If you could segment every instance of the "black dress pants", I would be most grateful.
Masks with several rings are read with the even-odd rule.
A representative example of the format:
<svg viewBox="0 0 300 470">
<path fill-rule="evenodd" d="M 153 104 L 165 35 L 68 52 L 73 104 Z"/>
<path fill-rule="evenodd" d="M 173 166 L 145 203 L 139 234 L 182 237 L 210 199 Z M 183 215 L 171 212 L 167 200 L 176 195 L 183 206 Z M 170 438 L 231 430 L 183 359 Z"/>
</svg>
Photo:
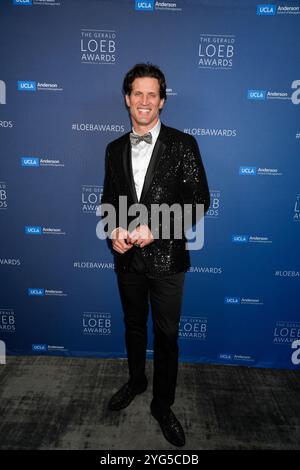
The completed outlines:
<svg viewBox="0 0 300 470">
<path fill-rule="evenodd" d="M 153 404 L 161 411 L 167 409 L 174 403 L 178 366 L 178 334 L 184 279 L 184 272 L 159 278 L 152 276 L 148 273 L 139 248 L 133 247 L 134 251 L 129 271 L 125 273 L 118 273 L 118 283 L 124 312 L 125 332 L 125 337 L 128 359 L 130 383 L 138 391 L 143 389 L 147 383 L 145 372 L 145 366 L 147 343 L 147 324 L 149 305 L 151 305 L 154 337 L 154 364 L 153 387 Z"/>
</svg>

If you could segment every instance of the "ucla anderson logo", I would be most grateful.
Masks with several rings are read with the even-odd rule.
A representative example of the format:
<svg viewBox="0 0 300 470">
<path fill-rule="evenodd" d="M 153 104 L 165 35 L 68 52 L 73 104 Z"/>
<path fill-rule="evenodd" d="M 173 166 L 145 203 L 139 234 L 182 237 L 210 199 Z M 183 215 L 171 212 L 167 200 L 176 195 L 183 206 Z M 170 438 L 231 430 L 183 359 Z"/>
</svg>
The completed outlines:
<svg viewBox="0 0 300 470">
<path fill-rule="evenodd" d="M 48 349 L 47 345 L 45 344 L 32 344 L 32 351 L 39 351 L 37 352 L 47 351 Z"/>
<path fill-rule="evenodd" d="M 240 166 L 239 171 L 239 175 L 246 176 L 255 176 L 257 173 L 257 171 L 256 167 L 244 166 Z"/>
<path fill-rule="evenodd" d="M 39 226 L 25 226 L 25 234 L 28 235 L 41 235 L 42 233 L 42 228 Z"/>
<path fill-rule="evenodd" d="M 154 9 L 154 0 L 143 1 L 135 0 L 135 10 L 142 11 L 153 11 Z"/>
<path fill-rule="evenodd" d="M 249 235 L 240 235 L 236 234 L 238 235 L 232 235 L 232 242 L 235 243 L 248 243 L 249 241 Z"/>
<path fill-rule="evenodd" d="M 233 355 L 229 353 L 219 353 L 219 359 L 224 360 L 231 360 L 233 359 Z"/>
<path fill-rule="evenodd" d="M 13 5 L 18 6 L 31 6 L 32 4 L 32 0 L 13 0 Z"/>
<path fill-rule="evenodd" d="M 247 94 L 247 98 L 253 100 L 265 100 L 266 98 L 266 91 L 264 90 L 248 90 Z"/>
<path fill-rule="evenodd" d="M 272 4 L 259 4 L 261 5 L 257 5 L 257 7 L 256 11 L 257 15 L 276 15 L 276 5 Z"/>
<path fill-rule="evenodd" d="M 224 299 L 224 303 L 228 305 L 236 305 L 240 304 L 240 298 L 236 297 L 225 297 Z"/>
<path fill-rule="evenodd" d="M 18 87 L 18 91 L 36 91 L 36 82 L 34 81 L 18 81 L 17 85 Z"/>
<path fill-rule="evenodd" d="M 21 166 L 26 167 L 38 167 L 40 166 L 40 162 L 39 158 L 33 157 L 21 157 Z"/>
<path fill-rule="evenodd" d="M 28 288 L 28 295 L 31 296 L 43 296 L 45 295 L 45 291 L 44 288 Z"/>
</svg>

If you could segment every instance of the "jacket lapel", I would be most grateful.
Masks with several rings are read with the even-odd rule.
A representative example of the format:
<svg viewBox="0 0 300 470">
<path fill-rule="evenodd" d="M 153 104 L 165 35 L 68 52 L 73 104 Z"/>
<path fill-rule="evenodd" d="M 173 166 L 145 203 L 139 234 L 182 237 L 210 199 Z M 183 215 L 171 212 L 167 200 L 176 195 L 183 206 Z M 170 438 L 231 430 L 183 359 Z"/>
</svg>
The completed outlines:
<svg viewBox="0 0 300 470">
<path fill-rule="evenodd" d="M 126 181 L 128 182 L 129 190 L 130 190 L 130 194 L 134 203 L 138 202 L 133 176 L 132 166 L 131 153 L 131 148 L 129 138 L 129 136 L 123 148 L 123 167 Z"/>
<path fill-rule="evenodd" d="M 152 154 L 147 170 L 141 195 L 140 201 L 138 201 L 135 186 L 132 169 L 131 148 L 129 137 L 129 135 L 123 147 L 123 153 L 122 157 L 123 163 L 123 167 L 125 178 L 128 183 L 130 194 L 134 203 L 142 202 L 146 195 L 149 189 L 153 179 L 156 170 L 161 157 L 167 145 L 167 128 L 161 123 L 161 129 L 152 153 Z"/>
<path fill-rule="evenodd" d="M 152 154 L 147 170 L 142 191 L 139 203 L 143 201 L 151 184 L 160 159 L 166 147 L 167 136 L 166 127 L 161 123 L 161 129 L 155 145 Z"/>
</svg>

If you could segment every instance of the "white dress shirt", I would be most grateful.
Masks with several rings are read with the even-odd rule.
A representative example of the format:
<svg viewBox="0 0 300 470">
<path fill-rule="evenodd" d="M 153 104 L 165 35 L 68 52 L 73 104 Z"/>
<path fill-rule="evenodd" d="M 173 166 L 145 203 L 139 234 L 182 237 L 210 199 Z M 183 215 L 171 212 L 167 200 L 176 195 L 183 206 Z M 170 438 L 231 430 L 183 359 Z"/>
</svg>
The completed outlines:
<svg viewBox="0 0 300 470">
<path fill-rule="evenodd" d="M 139 142 L 137 145 L 131 145 L 131 151 L 132 165 L 133 177 L 135 185 L 136 195 L 137 193 L 138 200 L 140 200 L 146 174 L 153 150 L 160 131 L 161 123 L 159 119 L 155 126 L 149 131 L 152 135 L 152 143 L 150 144 L 144 141 Z M 134 129 L 133 130 L 134 134 L 138 134 Z"/>
</svg>

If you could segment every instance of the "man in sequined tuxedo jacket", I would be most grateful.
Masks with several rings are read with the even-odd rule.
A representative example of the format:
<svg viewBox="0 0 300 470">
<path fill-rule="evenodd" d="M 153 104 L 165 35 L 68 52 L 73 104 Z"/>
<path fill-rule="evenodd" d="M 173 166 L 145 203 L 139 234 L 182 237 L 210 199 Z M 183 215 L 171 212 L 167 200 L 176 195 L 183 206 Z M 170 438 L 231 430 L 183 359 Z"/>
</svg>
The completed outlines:
<svg viewBox="0 0 300 470">
<path fill-rule="evenodd" d="M 135 230 L 129 230 L 129 225 L 136 216 L 128 217 L 128 221 L 112 230 L 111 236 L 119 289 L 124 312 L 125 338 L 128 358 L 129 380 L 120 390 L 113 395 L 109 403 L 110 410 L 120 410 L 127 407 L 136 395 L 145 392 L 148 382 L 145 373 L 145 364 L 147 344 L 147 322 L 149 302 L 151 306 L 154 331 L 154 355 L 153 398 L 151 404 L 151 414 L 158 422 L 165 438 L 174 445 L 182 446 L 186 443 L 182 426 L 171 409 L 175 399 L 178 363 L 178 332 L 185 272 L 191 264 L 184 234 L 180 239 L 174 235 L 174 223 L 178 221 L 178 216 L 171 215 L 171 228 L 168 238 L 162 235 L 163 222 L 154 227 L 151 207 L 162 204 L 183 206 L 188 203 L 192 217 L 192 223 L 196 223 L 196 205 L 202 204 L 206 213 L 209 206 L 209 192 L 205 172 L 196 141 L 192 136 L 162 124 L 159 117 L 166 99 L 166 84 L 164 75 L 159 68 L 150 64 L 137 64 L 126 74 L 123 85 L 125 99 L 131 118 L 133 131 L 108 144 L 106 153 L 105 176 L 102 204 L 112 204 L 116 211 L 118 222 L 120 213 L 119 196 L 126 196 L 127 206 L 138 203 L 147 208 L 148 217 L 145 222 L 142 218 Z"/>
</svg>

